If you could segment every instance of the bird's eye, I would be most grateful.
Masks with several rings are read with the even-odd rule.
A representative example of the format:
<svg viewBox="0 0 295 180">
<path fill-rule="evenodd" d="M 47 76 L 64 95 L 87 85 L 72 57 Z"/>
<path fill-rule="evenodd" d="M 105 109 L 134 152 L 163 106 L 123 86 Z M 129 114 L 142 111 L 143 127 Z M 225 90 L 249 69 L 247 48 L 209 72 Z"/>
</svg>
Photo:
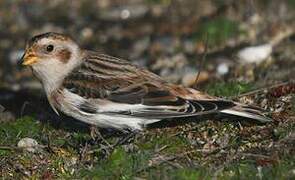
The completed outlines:
<svg viewBox="0 0 295 180">
<path fill-rule="evenodd" d="M 47 53 L 48 52 L 52 52 L 54 48 L 54 46 L 52 45 L 48 45 L 46 48 Z"/>
</svg>

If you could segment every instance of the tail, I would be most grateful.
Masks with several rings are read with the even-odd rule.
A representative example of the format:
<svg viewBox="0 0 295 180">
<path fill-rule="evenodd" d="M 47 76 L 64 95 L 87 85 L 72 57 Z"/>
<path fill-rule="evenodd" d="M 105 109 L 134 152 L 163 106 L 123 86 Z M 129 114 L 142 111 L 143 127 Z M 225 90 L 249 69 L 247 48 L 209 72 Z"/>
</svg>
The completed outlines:
<svg viewBox="0 0 295 180">
<path fill-rule="evenodd" d="M 220 111 L 223 115 L 231 115 L 229 116 L 244 118 L 253 120 L 257 121 L 261 123 L 266 123 L 274 121 L 270 118 L 266 116 L 266 114 L 265 110 L 254 106 L 250 106 L 237 103 L 235 104 L 237 105 L 229 109 L 225 109 Z"/>
</svg>

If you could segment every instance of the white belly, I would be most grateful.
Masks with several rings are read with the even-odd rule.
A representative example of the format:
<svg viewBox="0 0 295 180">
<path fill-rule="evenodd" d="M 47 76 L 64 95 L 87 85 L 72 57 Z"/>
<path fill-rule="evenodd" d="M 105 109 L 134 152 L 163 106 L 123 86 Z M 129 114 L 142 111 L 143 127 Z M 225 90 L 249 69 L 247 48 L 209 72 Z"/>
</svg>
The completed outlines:
<svg viewBox="0 0 295 180">
<path fill-rule="evenodd" d="M 130 116 L 118 114 L 111 114 L 105 113 L 102 111 L 98 111 L 94 113 L 90 113 L 82 111 L 79 109 L 79 105 L 80 105 L 86 102 L 84 101 L 91 102 L 95 108 L 97 105 L 98 107 L 96 108 L 101 109 L 106 109 L 104 108 L 99 108 L 98 104 L 93 104 L 93 100 L 91 101 L 92 100 L 87 100 L 82 97 L 72 93 L 66 90 L 63 90 L 62 95 L 63 99 L 59 101 L 59 110 L 66 114 L 67 115 L 72 117 L 83 122 L 97 126 L 103 128 L 114 128 L 120 130 L 128 129 L 137 130 L 141 130 L 145 125 L 159 121 L 161 120 L 159 119 L 149 119 L 141 118 Z M 117 111 L 122 110 L 122 109 L 117 109 L 119 110 Z M 116 107 L 120 108 L 120 106 Z"/>
</svg>

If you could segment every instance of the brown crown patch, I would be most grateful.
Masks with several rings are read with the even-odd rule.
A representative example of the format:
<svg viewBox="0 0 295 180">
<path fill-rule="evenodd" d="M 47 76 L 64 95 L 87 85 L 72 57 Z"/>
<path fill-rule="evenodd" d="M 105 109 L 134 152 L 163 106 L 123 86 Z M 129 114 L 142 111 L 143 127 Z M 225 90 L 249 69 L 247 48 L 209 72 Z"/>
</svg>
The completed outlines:
<svg viewBox="0 0 295 180">
<path fill-rule="evenodd" d="M 64 49 L 60 51 L 57 55 L 59 60 L 64 63 L 67 63 L 71 57 L 71 53 L 68 49 Z"/>
</svg>

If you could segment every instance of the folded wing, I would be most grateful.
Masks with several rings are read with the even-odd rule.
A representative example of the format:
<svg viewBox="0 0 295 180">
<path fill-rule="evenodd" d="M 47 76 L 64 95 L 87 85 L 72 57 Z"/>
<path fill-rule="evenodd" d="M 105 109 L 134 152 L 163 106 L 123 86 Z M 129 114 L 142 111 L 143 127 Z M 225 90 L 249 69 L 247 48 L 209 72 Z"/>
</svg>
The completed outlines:
<svg viewBox="0 0 295 180">
<path fill-rule="evenodd" d="M 64 81 L 62 86 L 68 91 L 85 99 L 79 106 L 80 111 L 91 114 L 100 113 L 115 116 L 146 119 L 164 119 L 171 118 L 195 116 L 214 113 L 220 113 L 231 116 L 236 116 L 253 119 L 263 122 L 271 120 L 264 116 L 261 111 L 252 107 L 238 104 L 232 101 L 225 100 L 211 97 L 194 90 L 195 91 L 178 86 L 170 85 L 154 74 L 141 68 L 131 64 L 127 61 L 115 58 L 105 55 L 92 54 L 86 58 L 82 65 L 74 70 Z M 190 93 L 190 96 L 186 96 Z"/>
</svg>

